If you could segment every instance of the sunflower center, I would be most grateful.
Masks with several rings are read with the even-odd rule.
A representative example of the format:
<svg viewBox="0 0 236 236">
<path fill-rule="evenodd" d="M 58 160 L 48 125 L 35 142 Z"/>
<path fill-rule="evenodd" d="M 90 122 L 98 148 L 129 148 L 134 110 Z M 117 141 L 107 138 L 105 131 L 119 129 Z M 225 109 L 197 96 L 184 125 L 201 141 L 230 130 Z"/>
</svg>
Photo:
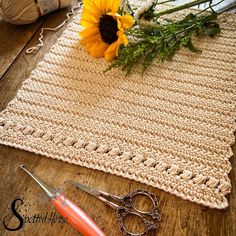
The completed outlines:
<svg viewBox="0 0 236 236">
<path fill-rule="evenodd" d="M 111 44 L 117 40 L 118 38 L 116 32 L 117 34 L 118 29 L 116 20 L 111 16 L 107 15 L 102 15 L 100 19 L 99 25 L 99 29 L 101 37 L 102 37 L 103 41 L 109 44 Z"/>
</svg>

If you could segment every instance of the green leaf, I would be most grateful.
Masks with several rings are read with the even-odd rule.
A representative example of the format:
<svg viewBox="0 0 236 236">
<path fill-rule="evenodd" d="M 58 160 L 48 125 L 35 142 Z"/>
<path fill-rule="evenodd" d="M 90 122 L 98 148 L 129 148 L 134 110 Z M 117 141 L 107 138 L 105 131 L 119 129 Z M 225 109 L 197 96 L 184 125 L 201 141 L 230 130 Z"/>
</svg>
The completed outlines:
<svg viewBox="0 0 236 236">
<path fill-rule="evenodd" d="M 182 21 L 180 22 L 182 23 L 187 22 L 191 20 L 196 19 L 196 15 L 195 15 L 191 13 L 187 15 L 186 15 Z"/>
<path fill-rule="evenodd" d="M 164 50 L 166 46 L 165 38 L 163 37 L 161 37 L 160 46 L 160 52 L 161 54 Z"/>
<path fill-rule="evenodd" d="M 182 45 L 190 50 L 190 51 L 195 52 L 200 52 L 202 51 L 193 45 L 190 35 L 189 37 L 187 36 L 183 38 L 182 41 Z"/>
<path fill-rule="evenodd" d="M 220 33 L 221 31 L 219 24 L 215 22 L 208 22 L 204 24 L 203 24 L 201 28 L 199 29 L 198 34 L 198 35 L 203 36 L 208 36 L 213 37 Z"/>
<path fill-rule="evenodd" d="M 215 21 L 217 18 L 218 14 L 214 11 L 213 10 L 211 14 L 204 17 L 204 22 L 206 22 Z"/>
</svg>

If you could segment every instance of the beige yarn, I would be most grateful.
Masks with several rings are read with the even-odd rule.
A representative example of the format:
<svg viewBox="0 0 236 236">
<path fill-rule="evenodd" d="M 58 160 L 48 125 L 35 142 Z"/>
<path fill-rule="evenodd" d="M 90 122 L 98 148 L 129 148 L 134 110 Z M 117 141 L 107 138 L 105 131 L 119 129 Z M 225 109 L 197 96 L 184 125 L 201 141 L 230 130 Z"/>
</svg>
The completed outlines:
<svg viewBox="0 0 236 236">
<path fill-rule="evenodd" d="M 143 78 L 135 71 L 132 76 L 126 78 L 120 70 L 113 70 L 104 75 L 103 71 L 108 66 L 104 59 L 92 59 L 78 42 L 78 31 L 82 29 L 79 24 L 79 15 L 77 15 L 54 46 L 50 50 L 25 82 L 16 97 L 0 115 L 0 143 L 43 155 L 48 157 L 126 177 L 161 189 L 180 197 L 209 207 L 221 209 L 227 207 L 228 203 L 225 195 L 230 192 L 231 186 L 228 174 L 231 168 L 229 160 L 233 153 L 230 146 L 234 143 L 236 90 L 235 65 L 235 51 L 236 36 L 234 32 L 236 21 L 235 16 L 231 15 L 221 19 L 222 34 L 214 39 L 209 38 L 197 39 L 198 45 L 204 51 L 200 54 L 194 54 L 186 50 L 182 50 L 174 57 L 174 61 L 152 66 Z"/>
<path fill-rule="evenodd" d="M 21 25 L 22 24 L 28 24 L 36 21 L 39 17 L 39 16 L 43 15 L 42 9 L 40 9 L 40 2 L 46 6 L 45 2 L 51 2 L 51 6 L 53 2 L 55 6 L 59 6 L 55 9 L 51 7 L 51 12 L 52 10 L 56 10 L 59 8 L 63 8 L 71 5 L 71 0 L 47 0 L 49 1 L 41 0 L 36 1 L 34 0 L 0 0 L 0 15 L 2 19 L 13 24 Z M 50 6 L 45 8 L 50 9 Z"/>
</svg>

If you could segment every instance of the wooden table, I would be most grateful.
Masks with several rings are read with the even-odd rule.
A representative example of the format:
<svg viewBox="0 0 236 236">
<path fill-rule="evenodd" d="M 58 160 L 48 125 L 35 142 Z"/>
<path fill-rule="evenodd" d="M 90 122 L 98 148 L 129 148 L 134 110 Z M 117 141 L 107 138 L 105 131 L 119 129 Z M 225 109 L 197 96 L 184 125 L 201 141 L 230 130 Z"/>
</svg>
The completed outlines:
<svg viewBox="0 0 236 236">
<path fill-rule="evenodd" d="M 154 235 L 165 236 L 173 235 L 200 236 L 208 235 L 215 236 L 232 236 L 236 234 L 236 161 L 233 157 L 231 161 L 233 169 L 230 175 L 232 182 L 232 193 L 228 196 L 229 202 L 229 207 L 225 210 L 214 210 L 183 200 L 168 193 L 134 181 L 97 171 L 51 159 L 9 147 L 0 146 L 0 175 L 1 179 L 0 188 L 0 235 L 31 235 L 35 236 L 54 235 L 67 235 L 71 236 L 79 234 L 71 227 L 62 221 L 57 220 L 54 223 L 52 219 L 45 222 L 39 218 L 28 218 L 37 215 L 41 217 L 48 215 L 48 219 L 55 212 L 42 191 L 26 173 L 19 169 L 19 165 L 23 163 L 37 175 L 50 184 L 54 186 L 60 186 L 61 190 L 65 193 L 96 221 L 108 236 L 120 236 L 115 215 L 113 211 L 98 200 L 70 186 L 64 184 L 64 180 L 74 179 L 100 189 L 106 191 L 119 195 L 123 195 L 137 188 L 144 188 L 153 192 L 158 196 L 160 204 L 160 210 L 162 218 L 159 231 Z M 29 75 L 29 74 L 60 35 L 63 29 L 56 33 L 48 34 L 45 39 L 45 47 L 39 51 L 36 55 L 26 55 L 25 51 L 28 47 L 36 44 L 39 37 L 40 27 L 51 27 L 56 25 L 64 19 L 65 13 L 68 9 L 64 9 L 52 14 L 41 19 L 35 23 L 28 26 L 12 26 L 0 20 L 0 110 L 4 109 L 9 101 L 13 98 L 23 82 Z M 10 229 L 18 226 L 20 222 L 16 216 L 10 214 L 12 202 L 17 198 L 23 200 L 23 206 L 21 200 L 16 201 L 19 206 L 17 211 L 22 216 L 24 215 L 27 221 L 22 229 L 15 231 L 9 231 L 3 226 L 3 220 Z M 134 224 L 133 228 L 138 227 L 140 225 Z M 235 154 L 236 149 L 234 144 L 233 150 Z"/>
</svg>

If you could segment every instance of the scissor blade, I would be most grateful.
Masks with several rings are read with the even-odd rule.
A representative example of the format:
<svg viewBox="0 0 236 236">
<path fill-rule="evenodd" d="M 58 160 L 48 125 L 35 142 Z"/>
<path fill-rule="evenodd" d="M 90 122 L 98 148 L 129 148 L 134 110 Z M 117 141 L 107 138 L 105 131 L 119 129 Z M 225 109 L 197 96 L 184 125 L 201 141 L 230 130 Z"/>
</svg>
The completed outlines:
<svg viewBox="0 0 236 236">
<path fill-rule="evenodd" d="M 92 188 L 88 186 L 77 182 L 69 181 L 69 183 L 82 190 L 94 196 L 99 196 L 100 194 L 101 193 L 97 190 L 93 189 Z"/>
</svg>

